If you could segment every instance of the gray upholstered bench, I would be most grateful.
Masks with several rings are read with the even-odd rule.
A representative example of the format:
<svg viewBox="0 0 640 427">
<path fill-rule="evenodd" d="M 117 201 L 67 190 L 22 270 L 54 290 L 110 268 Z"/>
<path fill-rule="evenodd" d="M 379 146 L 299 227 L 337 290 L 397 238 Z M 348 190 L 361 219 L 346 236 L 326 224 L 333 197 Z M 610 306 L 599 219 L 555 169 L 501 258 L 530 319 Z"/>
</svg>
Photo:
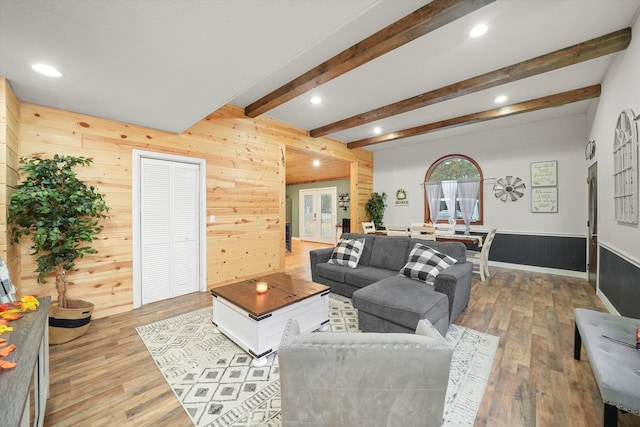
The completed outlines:
<svg viewBox="0 0 640 427">
<path fill-rule="evenodd" d="M 636 328 L 640 326 L 640 320 L 584 309 L 574 309 L 575 327 L 574 358 L 580 360 L 581 345 L 584 344 L 592 370 L 604 404 L 604 415 L 603 426 L 612 427 L 617 425 L 617 419 L 618 409 L 640 416 L 640 351 L 623 344 L 636 345 Z"/>
</svg>

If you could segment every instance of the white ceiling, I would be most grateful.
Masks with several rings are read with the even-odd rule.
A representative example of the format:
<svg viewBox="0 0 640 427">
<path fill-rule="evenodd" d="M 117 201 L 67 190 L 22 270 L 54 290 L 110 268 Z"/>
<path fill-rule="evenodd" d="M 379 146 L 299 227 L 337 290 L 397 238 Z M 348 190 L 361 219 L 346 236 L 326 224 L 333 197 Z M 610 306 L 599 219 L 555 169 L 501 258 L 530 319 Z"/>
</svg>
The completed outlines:
<svg viewBox="0 0 640 427">
<path fill-rule="evenodd" d="M 83 0 L 0 0 L 0 76 L 7 77 L 19 100 L 179 133 L 228 102 L 244 107 L 333 56 L 429 2 L 423 0 Z M 267 115 L 308 130 L 512 64 L 631 26 L 640 5 L 640 0 L 499 0 L 366 64 L 272 110 Z M 499 94 L 508 94 L 510 104 L 600 83 L 616 54 L 593 60 L 329 135 L 344 142 L 370 137 L 374 125 L 390 132 L 497 107 L 492 100 Z M 461 133 L 584 112 L 594 101 L 583 101 L 565 106 L 366 147 L 372 151 L 401 144 L 420 143 Z M 64 74 L 59 80 L 41 76 L 29 68 L 35 62 L 51 63 Z M 472 40 L 467 34 L 472 26 L 483 21 L 490 27 L 486 36 Z M 315 94 L 322 96 L 323 104 L 313 106 L 308 100 Z"/>
</svg>

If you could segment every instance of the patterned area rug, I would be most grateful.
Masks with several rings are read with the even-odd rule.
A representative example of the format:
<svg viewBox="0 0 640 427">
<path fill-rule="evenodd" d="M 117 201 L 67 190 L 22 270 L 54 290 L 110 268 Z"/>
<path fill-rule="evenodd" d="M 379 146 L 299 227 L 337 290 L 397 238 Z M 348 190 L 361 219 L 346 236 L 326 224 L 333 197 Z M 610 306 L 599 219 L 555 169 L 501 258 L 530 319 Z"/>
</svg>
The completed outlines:
<svg viewBox="0 0 640 427">
<path fill-rule="evenodd" d="M 206 308 L 136 328 L 160 370 L 197 427 L 213 427 L 230 426 L 239 427 L 280 427 L 280 401 L 277 357 L 270 356 L 266 366 L 258 368 L 251 366 L 252 358 L 219 331 L 211 322 L 212 314 L 211 308 Z M 482 399 L 498 344 L 497 337 L 452 324 L 444 340 L 454 349 L 444 414 L 443 426 L 472 426 Z M 329 300 L 331 330 L 337 332 L 358 331 L 357 312 L 353 307 L 350 299 L 331 294 Z"/>
</svg>

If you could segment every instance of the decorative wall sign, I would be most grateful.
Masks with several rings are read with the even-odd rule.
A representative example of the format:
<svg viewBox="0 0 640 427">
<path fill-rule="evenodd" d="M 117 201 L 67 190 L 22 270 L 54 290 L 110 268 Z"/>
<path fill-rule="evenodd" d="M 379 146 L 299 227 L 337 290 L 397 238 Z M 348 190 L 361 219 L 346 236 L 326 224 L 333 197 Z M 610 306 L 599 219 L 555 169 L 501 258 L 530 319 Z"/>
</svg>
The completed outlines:
<svg viewBox="0 0 640 427">
<path fill-rule="evenodd" d="M 516 177 L 514 180 L 512 176 L 507 176 L 504 179 L 500 177 L 495 185 L 494 183 L 493 189 L 495 197 L 499 199 L 504 202 L 508 201 L 506 200 L 516 201 L 524 195 L 523 191 L 526 187 L 524 183 L 520 178 Z"/>
<path fill-rule="evenodd" d="M 397 190 L 396 194 L 396 198 L 395 205 L 398 206 L 408 206 L 408 200 L 406 191 L 401 188 Z"/>
<path fill-rule="evenodd" d="M 531 211 L 534 213 L 558 213 L 558 198 L 557 187 L 543 187 L 541 188 L 532 188 L 531 193 Z"/>
<path fill-rule="evenodd" d="M 349 204 L 350 200 L 349 193 L 340 193 L 338 196 L 339 204 L 338 202 L 338 207 L 344 210 L 345 211 L 349 208 Z"/>
<path fill-rule="evenodd" d="M 632 110 L 624 110 L 620 115 L 616 124 L 613 154 L 614 158 L 614 194 L 615 218 L 619 223 L 638 224 L 638 137 L 636 121 L 636 117 Z"/>
<path fill-rule="evenodd" d="M 535 162 L 531 163 L 531 187 L 557 186 L 557 161 L 551 161 Z"/>
</svg>

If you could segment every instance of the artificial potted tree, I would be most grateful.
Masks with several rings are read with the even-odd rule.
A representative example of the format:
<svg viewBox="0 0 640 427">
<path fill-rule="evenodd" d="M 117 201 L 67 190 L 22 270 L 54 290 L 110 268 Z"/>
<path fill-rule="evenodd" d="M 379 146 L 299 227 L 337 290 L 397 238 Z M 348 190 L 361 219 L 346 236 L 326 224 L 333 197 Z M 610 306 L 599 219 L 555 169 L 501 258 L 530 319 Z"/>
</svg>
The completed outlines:
<svg viewBox="0 0 640 427">
<path fill-rule="evenodd" d="M 385 208 L 386 207 L 385 203 L 387 195 L 384 191 L 380 194 L 375 191 L 365 205 L 365 211 L 366 213 L 374 224 L 376 229 L 381 229 Z"/>
<path fill-rule="evenodd" d="M 50 343 L 59 344 L 70 341 L 84 334 L 88 330 L 94 305 L 86 301 L 67 298 L 68 282 L 66 273 L 75 267 L 75 262 L 86 254 L 92 254 L 97 252 L 90 244 L 102 229 L 101 220 L 108 218 L 107 213 L 110 209 L 105 203 L 103 194 L 99 193 L 94 186 L 88 186 L 77 177 L 74 167 L 92 165 L 92 159 L 81 157 L 56 155 L 51 159 L 37 157 L 20 159 L 20 170 L 25 178 L 10 195 L 8 213 L 12 243 L 19 243 L 23 236 L 29 236 L 31 240 L 31 254 L 36 257 L 38 278 L 38 283 L 44 283 L 49 275 L 55 272 L 56 287 L 58 294 L 57 303 L 53 303 L 49 311 L 49 323 Z"/>
</svg>

